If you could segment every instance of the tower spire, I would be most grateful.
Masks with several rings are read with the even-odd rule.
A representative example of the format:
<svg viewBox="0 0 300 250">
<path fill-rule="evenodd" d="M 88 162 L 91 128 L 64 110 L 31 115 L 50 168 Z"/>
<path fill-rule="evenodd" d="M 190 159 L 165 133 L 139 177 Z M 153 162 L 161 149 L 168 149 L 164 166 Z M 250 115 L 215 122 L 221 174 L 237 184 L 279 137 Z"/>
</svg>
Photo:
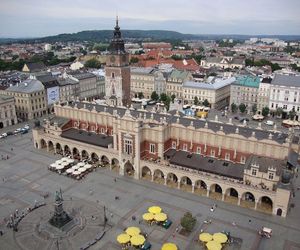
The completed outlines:
<svg viewBox="0 0 300 250">
<path fill-rule="evenodd" d="M 120 26 L 118 24 L 118 21 L 119 23 L 118 13 L 116 16 L 116 27 Z"/>
</svg>

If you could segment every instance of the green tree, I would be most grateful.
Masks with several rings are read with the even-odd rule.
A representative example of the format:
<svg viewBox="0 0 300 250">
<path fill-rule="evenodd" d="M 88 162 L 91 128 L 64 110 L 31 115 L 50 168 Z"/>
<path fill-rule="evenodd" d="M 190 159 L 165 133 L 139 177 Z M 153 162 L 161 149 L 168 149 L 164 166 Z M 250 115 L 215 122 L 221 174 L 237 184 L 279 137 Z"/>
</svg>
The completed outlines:
<svg viewBox="0 0 300 250">
<path fill-rule="evenodd" d="M 167 100 L 167 95 L 165 93 L 161 93 L 160 98 L 161 101 L 163 102 Z"/>
<path fill-rule="evenodd" d="M 289 111 L 289 117 L 292 121 L 296 115 L 295 109 L 293 109 Z"/>
<path fill-rule="evenodd" d="M 242 103 L 239 105 L 239 109 L 241 113 L 244 113 L 246 110 L 246 105 L 243 103 Z"/>
<path fill-rule="evenodd" d="M 234 103 L 232 103 L 231 106 L 231 112 L 235 113 L 236 112 L 238 108 L 236 104 Z"/>
<path fill-rule="evenodd" d="M 277 116 L 281 116 L 283 112 L 283 109 L 280 107 L 279 106 L 276 110 L 276 112 L 275 112 Z"/>
<path fill-rule="evenodd" d="M 167 110 L 168 111 L 170 107 L 171 98 L 168 96 L 167 95 L 165 101 L 163 101 L 164 104 Z"/>
<path fill-rule="evenodd" d="M 262 110 L 262 115 L 266 117 L 266 115 L 267 117 L 270 111 L 268 107 L 264 107 Z"/>
<path fill-rule="evenodd" d="M 198 105 L 199 104 L 199 100 L 197 96 L 195 96 L 194 101 L 194 105 Z"/>
<path fill-rule="evenodd" d="M 138 93 L 138 98 L 140 99 L 144 98 L 144 94 L 141 92 Z"/>
<path fill-rule="evenodd" d="M 173 55 L 170 57 L 174 60 L 182 60 L 182 57 L 177 55 Z"/>
<path fill-rule="evenodd" d="M 192 214 L 188 212 L 186 213 L 185 213 L 183 217 L 181 219 L 181 225 L 186 231 L 191 232 L 195 226 L 196 222 L 196 218 L 192 216 Z"/>
<path fill-rule="evenodd" d="M 203 102 L 203 104 L 205 107 L 209 107 L 210 105 L 210 104 L 206 98 Z"/>
<path fill-rule="evenodd" d="M 131 57 L 130 62 L 131 64 L 136 63 L 140 62 L 138 61 L 140 60 L 136 57 Z"/>
<path fill-rule="evenodd" d="M 254 115 L 257 111 L 257 104 L 253 104 L 252 107 L 252 111 Z"/>
<path fill-rule="evenodd" d="M 171 96 L 172 103 L 174 103 L 174 99 L 177 97 L 175 96 L 177 95 L 173 94 Z"/>
<path fill-rule="evenodd" d="M 94 58 L 91 59 L 86 61 L 85 63 L 85 67 L 90 68 L 101 68 L 101 62 Z"/>
<path fill-rule="evenodd" d="M 156 101 L 159 100 L 159 96 L 156 91 L 153 91 L 151 95 L 151 99 Z"/>
</svg>

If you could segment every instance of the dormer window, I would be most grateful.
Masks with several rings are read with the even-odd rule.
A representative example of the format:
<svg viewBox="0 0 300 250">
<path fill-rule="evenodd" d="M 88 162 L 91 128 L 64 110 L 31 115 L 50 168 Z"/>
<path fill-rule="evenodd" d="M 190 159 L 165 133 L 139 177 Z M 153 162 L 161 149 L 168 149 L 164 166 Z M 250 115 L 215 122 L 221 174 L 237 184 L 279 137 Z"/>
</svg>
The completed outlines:
<svg viewBox="0 0 300 250">
<path fill-rule="evenodd" d="M 187 151 L 187 144 L 183 144 L 183 151 Z"/>
<path fill-rule="evenodd" d="M 252 175 L 255 176 L 256 176 L 257 172 L 257 169 L 252 169 Z"/>
<path fill-rule="evenodd" d="M 176 142 L 174 140 L 172 143 L 172 149 L 176 149 Z"/>
<path fill-rule="evenodd" d="M 226 153 L 225 155 L 225 159 L 226 161 L 230 161 L 230 153 Z"/>
<path fill-rule="evenodd" d="M 212 149 L 211 152 L 211 157 L 215 157 L 215 150 Z"/>
<path fill-rule="evenodd" d="M 196 152 L 197 154 L 201 154 L 201 147 L 197 147 L 197 151 Z"/>
<path fill-rule="evenodd" d="M 268 179 L 269 178 L 271 180 L 275 179 L 274 178 L 274 173 L 269 173 Z"/>
<path fill-rule="evenodd" d="M 115 74 L 116 73 L 112 72 L 111 77 L 114 78 L 115 78 Z"/>
<path fill-rule="evenodd" d="M 241 158 L 240 162 L 243 164 L 245 164 L 246 160 L 246 157 L 245 156 L 241 156 Z"/>
</svg>

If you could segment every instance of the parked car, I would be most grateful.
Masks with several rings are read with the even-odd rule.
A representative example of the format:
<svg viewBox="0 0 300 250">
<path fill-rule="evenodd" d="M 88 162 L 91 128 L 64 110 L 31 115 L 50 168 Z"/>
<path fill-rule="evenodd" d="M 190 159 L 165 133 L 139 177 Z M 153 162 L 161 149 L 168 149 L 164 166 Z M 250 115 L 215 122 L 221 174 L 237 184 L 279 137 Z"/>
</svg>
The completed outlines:
<svg viewBox="0 0 300 250">
<path fill-rule="evenodd" d="M 20 128 L 16 129 L 13 133 L 15 134 L 19 134 L 20 133 L 22 129 Z"/>
<path fill-rule="evenodd" d="M 140 248 L 140 250 L 147 250 L 151 249 L 151 245 L 152 246 L 149 242 L 145 241 L 145 242 Z"/>
<path fill-rule="evenodd" d="M 28 130 L 30 129 L 30 126 L 27 124 L 23 127 Z"/>
<path fill-rule="evenodd" d="M 8 136 L 13 135 L 13 132 L 9 131 L 7 133 Z"/>
<path fill-rule="evenodd" d="M 242 123 L 245 121 L 249 122 L 249 119 L 247 118 L 241 118 L 240 121 Z"/>
<path fill-rule="evenodd" d="M 172 222 L 172 221 L 167 219 L 167 220 L 162 223 L 162 228 L 163 226 L 166 230 L 167 229 L 171 226 Z"/>
<path fill-rule="evenodd" d="M 23 134 L 24 134 L 28 133 L 28 129 L 22 129 L 20 133 Z"/>
<path fill-rule="evenodd" d="M 240 118 L 237 116 L 234 117 L 235 120 L 239 120 Z"/>
<path fill-rule="evenodd" d="M 0 138 L 4 138 L 8 136 L 7 133 L 4 133 L 0 135 Z"/>
<path fill-rule="evenodd" d="M 263 229 L 259 230 L 258 234 L 262 236 L 262 237 L 271 238 L 272 234 L 272 229 L 266 227 L 262 227 L 262 228 Z"/>
<path fill-rule="evenodd" d="M 274 125 L 274 121 L 268 120 L 264 123 L 267 125 L 272 126 Z"/>
</svg>

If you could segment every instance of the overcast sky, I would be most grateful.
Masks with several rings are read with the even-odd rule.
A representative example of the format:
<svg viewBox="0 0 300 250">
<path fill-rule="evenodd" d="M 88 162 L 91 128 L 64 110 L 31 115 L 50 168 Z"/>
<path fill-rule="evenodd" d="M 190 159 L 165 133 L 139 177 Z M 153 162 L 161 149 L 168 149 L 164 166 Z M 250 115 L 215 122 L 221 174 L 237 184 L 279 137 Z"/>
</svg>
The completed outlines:
<svg viewBox="0 0 300 250">
<path fill-rule="evenodd" d="M 300 35 L 300 0 L 145 0 L 22 0 L 0 0 L 0 37 L 36 37 L 89 30 L 112 29 L 114 25 L 115 17 L 118 12 L 120 20 L 121 29 L 159 29 L 179 31 L 183 33 L 202 34 L 267 34 Z"/>
</svg>

